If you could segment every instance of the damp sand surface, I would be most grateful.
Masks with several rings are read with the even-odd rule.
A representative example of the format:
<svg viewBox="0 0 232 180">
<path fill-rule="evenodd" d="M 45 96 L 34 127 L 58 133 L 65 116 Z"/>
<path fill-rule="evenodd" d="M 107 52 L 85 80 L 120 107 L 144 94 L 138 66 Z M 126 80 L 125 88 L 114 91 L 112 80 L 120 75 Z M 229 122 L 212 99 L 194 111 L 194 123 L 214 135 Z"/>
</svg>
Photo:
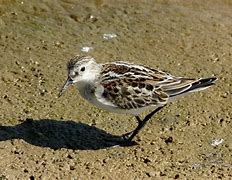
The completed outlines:
<svg viewBox="0 0 232 180">
<path fill-rule="evenodd" d="M 232 179 L 232 137 L 231 133 L 232 81 L 232 13 L 232 3 L 226 0 L 182 1 L 147 1 L 143 0 L 117 1 L 97 0 L 93 1 L 75 0 L 46 1 L 26 0 L 0 0 L 0 107 L 0 179 L 207 179 Z M 177 76 L 198 77 L 204 77 L 217 76 L 219 79 L 215 86 L 205 91 L 190 94 L 167 106 L 152 119 L 135 139 L 137 145 L 122 147 L 115 146 L 105 140 L 113 135 L 120 135 L 136 127 L 136 120 L 130 116 L 113 114 L 99 109 L 89 104 L 80 97 L 75 87 L 71 87 L 61 98 L 57 98 L 57 94 L 66 77 L 66 61 L 75 54 L 86 54 L 94 56 L 101 63 L 117 60 L 123 60 L 143 64 L 165 70 Z"/>
</svg>

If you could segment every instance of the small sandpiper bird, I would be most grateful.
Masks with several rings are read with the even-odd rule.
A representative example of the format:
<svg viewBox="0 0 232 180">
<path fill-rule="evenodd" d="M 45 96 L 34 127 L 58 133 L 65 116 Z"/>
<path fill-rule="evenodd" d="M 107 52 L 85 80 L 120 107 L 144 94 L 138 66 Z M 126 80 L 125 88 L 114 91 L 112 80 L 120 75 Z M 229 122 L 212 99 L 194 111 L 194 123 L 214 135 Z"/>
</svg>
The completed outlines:
<svg viewBox="0 0 232 180">
<path fill-rule="evenodd" d="M 80 56 L 78 55 L 74 57 L 67 63 L 68 77 L 58 96 L 61 96 L 66 89 L 72 84 L 76 84 L 81 96 L 88 101 L 98 107 L 111 112 L 134 115 L 139 125 L 132 131 L 121 136 L 119 141 L 122 143 L 129 143 L 140 131 L 151 117 L 160 110 L 169 102 L 176 98 L 188 93 L 203 90 L 214 84 L 217 79 L 216 77 L 204 78 L 196 79 L 192 78 L 176 77 L 168 73 L 155 69 L 146 66 L 129 63 L 121 61 L 101 64 L 98 64 L 93 57 L 87 56 Z M 142 120 L 139 116 L 144 110 L 151 110 L 151 112 Z"/>
</svg>

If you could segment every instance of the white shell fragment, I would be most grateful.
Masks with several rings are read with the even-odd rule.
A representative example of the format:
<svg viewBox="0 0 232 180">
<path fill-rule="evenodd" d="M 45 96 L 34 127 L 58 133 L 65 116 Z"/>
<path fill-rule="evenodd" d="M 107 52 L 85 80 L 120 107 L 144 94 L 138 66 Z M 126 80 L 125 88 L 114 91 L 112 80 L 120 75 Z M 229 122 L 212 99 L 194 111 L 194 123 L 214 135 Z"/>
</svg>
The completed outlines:
<svg viewBox="0 0 232 180">
<path fill-rule="evenodd" d="M 83 52 L 90 52 L 88 51 L 93 50 L 93 47 L 84 46 L 86 47 L 82 47 L 81 50 Z"/>
<path fill-rule="evenodd" d="M 211 145 L 213 146 L 217 146 L 224 142 L 224 139 L 214 139 L 213 141 L 212 139 Z"/>
<path fill-rule="evenodd" d="M 117 36 L 115 33 L 109 33 L 107 34 L 103 34 L 103 39 L 108 40 L 118 37 Z"/>
</svg>

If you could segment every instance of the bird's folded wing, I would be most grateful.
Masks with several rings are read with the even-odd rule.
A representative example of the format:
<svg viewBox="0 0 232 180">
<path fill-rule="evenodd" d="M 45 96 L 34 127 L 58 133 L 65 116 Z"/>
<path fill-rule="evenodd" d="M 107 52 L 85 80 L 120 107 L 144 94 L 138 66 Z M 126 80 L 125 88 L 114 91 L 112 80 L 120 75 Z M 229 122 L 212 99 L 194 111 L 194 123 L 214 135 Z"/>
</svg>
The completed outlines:
<svg viewBox="0 0 232 180">
<path fill-rule="evenodd" d="M 126 109 L 134 109 L 149 106 L 151 105 L 158 106 L 166 104 L 168 99 L 168 96 L 161 88 L 151 84 L 149 82 L 132 79 L 119 79 L 112 81 L 106 81 L 101 83 L 101 84 L 103 88 L 102 94 L 101 96 L 109 101 L 113 104 L 121 108 Z"/>
</svg>

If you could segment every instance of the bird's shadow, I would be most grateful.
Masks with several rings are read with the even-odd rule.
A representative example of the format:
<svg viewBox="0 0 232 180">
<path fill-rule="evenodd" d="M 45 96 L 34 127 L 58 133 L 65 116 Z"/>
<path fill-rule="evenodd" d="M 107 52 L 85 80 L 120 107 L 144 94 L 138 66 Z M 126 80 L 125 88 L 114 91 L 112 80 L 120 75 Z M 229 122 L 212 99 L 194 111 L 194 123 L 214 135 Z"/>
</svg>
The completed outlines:
<svg viewBox="0 0 232 180">
<path fill-rule="evenodd" d="M 22 139 L 31 144 L 38 146 L 44 147 L 48 147 L 54 149 L 66 148 L 71 149 L 88 150 L 92 150 L 103 149 L 119 145 L 117 141 L 112 141 L 109 139 L 113 139 L 119 137 L 119 136 L 112 135 L 103 130 L 96 127 L 87 125 L 83 123 L 71 121 L 44 119 L 38 120 L 28 119 L 20 124 L 13 126 L 0 126 L 0 141 L 3 141 L 11 139 Z M 128 145 L 136 145 L 132 143 Z"/>
</svg>

